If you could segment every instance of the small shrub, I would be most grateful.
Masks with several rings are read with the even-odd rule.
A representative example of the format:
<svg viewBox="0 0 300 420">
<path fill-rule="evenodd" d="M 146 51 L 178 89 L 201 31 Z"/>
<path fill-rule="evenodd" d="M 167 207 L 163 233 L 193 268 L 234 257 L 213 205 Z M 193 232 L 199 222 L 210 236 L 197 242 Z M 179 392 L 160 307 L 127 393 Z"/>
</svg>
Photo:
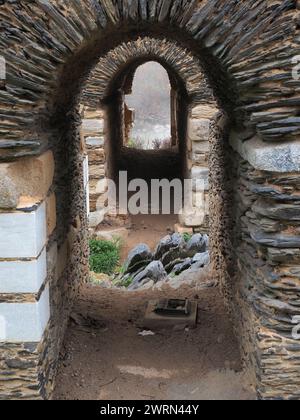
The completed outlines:
<svg viewBox="0 0 300 420">
<path fill-rule="evenodd" d="M 185 241 L 185 242 L 189 242 L 189 241 L 192 237 L 193 235 L 189 233 L 183 233 L 183 237 Z"/>
<path fill-rule="evenodd" d="M 90 270 L 96 273 L 101 273 L 110 275 L 114 272 L 120 260 L 120 248 L 118 242 L 113 242 L 101 240 L 90 240 Z"/>
<path fill-rule="evenodd" d="M 140 137 L 136 137 L 129 140 L 127 144 L 127 147 L 132 148 L 139 150 L 143 150 L 144 148 L 144 144 L 143 140 Z"/>
<path fill-rule="evenodd" d="M 157 139 L 153 140 L 152 144 L 152 148 L 155 150 L 166 150 L 171 148 L 172 147 L 172 143 L 170 138 L 165 138 L 167 139 Z"/>
</svg>

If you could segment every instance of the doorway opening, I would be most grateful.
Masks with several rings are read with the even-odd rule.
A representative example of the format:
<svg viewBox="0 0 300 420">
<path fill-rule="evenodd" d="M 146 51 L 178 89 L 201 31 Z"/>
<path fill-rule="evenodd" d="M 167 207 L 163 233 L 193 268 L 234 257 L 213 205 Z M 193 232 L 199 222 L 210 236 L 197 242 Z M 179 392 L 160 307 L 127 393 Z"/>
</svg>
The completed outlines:
<svg viewBox="0 0 300 420">
<path fill-rule="evenodd" d="M 173 121 L 173 112 L 171 112 L 171 86 L 167 72 L 159 63 L 153 62 L 148 62 L 137 69 L 134 75 L 131 94 L 125 96 L 124 122 L 125 132 L 124 138 L 125 142 L 124 146 L 144 150 L 151 150 L 170 149 L 173 145 L 177 146 L 176 125 L 173 131 L 171 134 L 171 113 Z"/>
</svg>

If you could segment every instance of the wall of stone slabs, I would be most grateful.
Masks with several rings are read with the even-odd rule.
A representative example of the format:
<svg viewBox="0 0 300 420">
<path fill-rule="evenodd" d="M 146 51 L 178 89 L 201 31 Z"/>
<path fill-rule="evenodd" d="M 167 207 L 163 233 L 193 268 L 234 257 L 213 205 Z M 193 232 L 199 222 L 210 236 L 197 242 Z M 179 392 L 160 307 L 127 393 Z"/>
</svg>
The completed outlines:
<svg viewBox="0 0 300 420">
<path fill-rule="evenodd" d="M 7 163 L 0 163 L 1 180 L 0 193 L 0 399 L 23 399 L 50 398 L 53 389 L 58 359 L 70 313 L 81 283 L 88 279 L 88 254 L 86 212 L 86 191 L 88 185 L 84 170 L 85 160 L 80 150 L 80 141 L 74 136 L 75 146 L 70 142 L 69 150 L 62 153 L 58 146 L 38 157 L 28 157 Z"/>
<path fill-rule="evenodd" d="M 241 342 L 247 364 L 256 366 L 258 381 L 258 395 L 265 399 L 300 399 L 300 373 L 299 341 L 293 335 L 297 316 L 299 320 L 300 288 L 299 264 L 300 236 L 299 164 L 293 160 L 291 153 L 286 161 L 284 152 L 282 148 L 279 160 L 277 147 L 268 147 L 256 137 L 245 142 L 243 156 L 233 155 L 232 166 L 238 170 L 234 201 L 236 222 L 235 246 L 237 275 L 232 278 L 233 303 L 234 302 L 233 314 L 238 314 L 239 327 Z M 231 142 L 237 149 L 237 134 L 232 132 Z M 240 307 L 240 311 L 236 311 L 236 307 Z"/>
<path fill-rule="evenodd" d="M 6 61 L 6 77 L 0 93 L 1 105 L 1 159 L 31 154 L 38 154 L 48 140 L 41 126 L 43 120 L 49 116 L 49 110 L 44 106 L 59 83 L 62 65 L 68 63 L 63 84 L 68 93 L 59 98 L 60 107 L 72 105 L 84 74 L 104 54 L 128 35 L 137 26 L 140 33 L 164 34 L 168 39 L 176 39 L 201 55 L 203 66 L 225 108 L 234 114 L 237 121 L 249 127 L 267 141 L 290 140 L 299 134 L 298 95 L 299 80 L 292 80 L 291 76 L 294 66 L 293 58 L 299 54 L 298 0 L 253 0 L 237 3 L 233 0 L 228 0 L 224 6 L 223 0 L 207 1 L 176 1 L 172 3 L 165 0 L 137 2 L 97 1 L 87 0 L 83 2 L 72 0 L 66 3 L 56 0 L 37 0 L 30 2 L 5 2 L 1 5 L 0 14 L 3 25 L 0 42 L 2 54 Z"/>
<path fill-rule="evenodd" d="M 208 233 L 209 225 L 208 173 L 209 131 L 210 118 L 219 110 L 211 88 L 205 77 L 199 60 L 186 49 L 180 47 L 176 42 L 158 38 L 141 37 L 134 41 L 123 43 L 101 58 L 84 85 L 81 100 L 81 104 L 87 107 L 84 117 L 82 130 L 89 162 L 90 194 L 90 229 L 96 228 L 104 218 L 107 189 L 107 183 L 103 176 L 107 177 L 108 157 L 105 153 L 105 144 L 110 136 L 104 135 L 105 112 L 99 108 L 114 92 L 120 74 L 133 66 L 137 66 L 148 60 L 157 60 L 167 68 L 174 89 L 179 89 L 175 82 L 179 80 L 185 88 L 189 107 L 187 142 L 188 146 L 187 169 L 186 178 L 202 181 L 203 189 L 198 191 L 194 188 L 192 200 L 194 205 L 199 202 L 198 211 L 189 209 L 181 216 L 181 223 L 188 228 L 199 229 Z M 97 118 L 92 109 L 98 109 L 102 116 Z M 119 87 L 123 88 L 122 80 Z M 98 158 L 101 153 L 101 160 Z M 95 159 L 98 153 L 97 161 Z"/>
</svg>

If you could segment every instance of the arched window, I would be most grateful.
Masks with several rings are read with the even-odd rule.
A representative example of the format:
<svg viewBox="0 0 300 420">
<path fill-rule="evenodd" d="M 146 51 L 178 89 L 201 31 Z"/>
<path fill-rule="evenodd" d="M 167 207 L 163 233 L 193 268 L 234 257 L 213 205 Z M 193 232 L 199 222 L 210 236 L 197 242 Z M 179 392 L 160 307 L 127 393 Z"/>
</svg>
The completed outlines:
<svg viewBox="0 0 300 420">
<path fill-rule="evenodd" d="M 154 150 L 165 149 L 172 147 L 171 132 L 171 87 L 167 71 L 158 63 L 151 61 L 138 67 L 134 74 L 131 94 L 125 96 L 124 113 L 125 124 L 124 145 L 128 147 L 145 150 L 156 149 Z"/>
</svg>

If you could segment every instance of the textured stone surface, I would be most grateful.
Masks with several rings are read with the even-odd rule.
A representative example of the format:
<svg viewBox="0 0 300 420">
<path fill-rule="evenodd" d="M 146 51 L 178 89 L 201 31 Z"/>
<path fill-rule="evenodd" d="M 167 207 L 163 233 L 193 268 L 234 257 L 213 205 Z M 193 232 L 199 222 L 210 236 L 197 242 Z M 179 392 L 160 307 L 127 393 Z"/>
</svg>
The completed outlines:
<svg viewBox="0 0 300 420">
<path fill-rule="evenodd" d="M 145 266 L 145 262 L 150 261 L 151 261 L 153 257 L 148 245 L 144 244 L 139 244 L 130 252 L 126 261 L 124 265 L 125 273 L 130 273 L 134 272 L 141 267 Z"/>
<path fill-rule="evenodd" d="M 46 209 L 45 203 L 43 203 L 35 210 L 27 213 L 23 212 L 4 213 L 0 213 L 0 258 L 36 258 L 45 246 L 47 238 Z"/>
<path fill-rule="evenodd" d="M 34 198 L 36 202 L 41 201 L 45 198 L 52 184 L 54 175 L 54 164 L 53 153 L 49 151 L 38 157 L 23 159 L 22 162 L 13 162 L 0 164 L 0 174 L 1 182 L 0 187 L 4 188 L 3 193 L 10 194 L 15 197 L 15 200 L 22 195 L 23 196 Z"/>
<path fill-rule="evenodd" d="M 5 176 L 3 176 L 0 180 L 0 208 L 3 209 L 13 209 L 17 208 L 20 197 L 20 194 L 17 189 L 15 185 L 9 177 Z"/>
<path fill-rule="evenodd" d="M 0 293 L 6 294 L 9 293 L 38 293 L 47 276 L 46 251 L 45 249 L 37 259 L 26 261 L 0 261 Z"/>
<path fill-rule="evenodd" d="M 128 289 L 133 290 L 137 289 L 145 284 L 149 281 L 153 280 L 155 284 L 156 283 L 163 280 L 167 277 L 167 274 L 162 263 L 159 261 L 152 261 L 143 271 L 135 276 L 132 283 Z"/>
<path fill-rule="evenodd" d="M 40 342 L 42 338 L 50 316 L 49 297 L 49 290 L 47 287 L 37 303 L 0 303 L 0 342 L 10 342 L 14 343 L 23 342 Z"/>
<path fill-rule="evenodd" d="M 191 256 L 195 254 L 196 253 L 200 253 L 206 251 L 208 248 L 209 239 L 207 235 L 196 234 L 192 236 L 192 237 L 188 242 L 186 246 L 187 252 L 193 254 L 189 256 Z"/>
<path fill-rule="evenodd" d="M 250 162 L 253 167 L 260 170 L 271 171 L 281 173 L 300 172 L 300 140 L 294 140 L 294 141 L 281 144 L 267 144 L 257 137 L 243 142 L 235 134 L 231 138 L 231 145 L 244 159 Z"/>
<path fill-rule="evenodd" d="M 177 43 L 165 39 L 145 37 L 137 40 L 122 44 L 111 51 L 101 59 L 91 74 L 85 85 L 82 99 L 82 103 L 90 107 L 97 107 L 109 94 L 109 90 L 111 83 L 125 64 L 137 62 L 134 68 L 142 64 L 142 61 L 156 60 L 174 71 L 179 77 L 184 84 L 187 92 L 194 104 L 203 103 L 214 102 L 214 96 L 204 76 L 200 61 L 196 58 L 187 50 L 183 48 Z M 90 123 L 84 126 L 92 131 L 94 124 Z M 171 78 L 171 84 L 174 82 Z"/>
</svg>

